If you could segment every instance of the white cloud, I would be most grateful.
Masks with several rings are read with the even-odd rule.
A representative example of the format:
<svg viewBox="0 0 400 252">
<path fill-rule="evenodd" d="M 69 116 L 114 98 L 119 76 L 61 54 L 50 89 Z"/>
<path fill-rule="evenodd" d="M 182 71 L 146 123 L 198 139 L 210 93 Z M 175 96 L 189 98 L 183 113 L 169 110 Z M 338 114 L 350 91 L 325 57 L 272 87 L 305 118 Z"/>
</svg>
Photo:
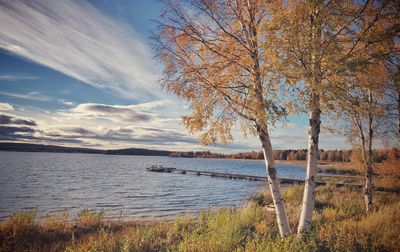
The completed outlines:
<svg viewBox="0 0 400 252">
<path fill-rule="evenodd" d="M 6 111 L 10 111 L 14 110 L 13 106 L 11 104 L 7 103 L 0 103 L 0 110 Z"/>
<path fill-rule="evenodd" d="M 30 80 L 34 80 L 39 79 L 38 77 L 34 76 L 24 76 L 8 75 L 0 75 L 0 80 L 3 81 L 13 81 Z"/>
<path fill-rule="evenodd" d="M 151 51 L 135 31 L 127 25 L 117 21 L 99 11 L 86 1 L 44 0 L 40 1 L 0 1 L 0 48 L 52 68 L 67 75 L 99 88 L 104 88 L 126 97 L 141 99 L 158 96 L 160 92 L 157 81 L 159 70 L 155 65 L 152 59 Z"/>
<path fill-rule="evenodd" d="M 151 120 L 152 115 L 139 111 L 136 107 L 136 105 L 129 105 L 125 106 L 121 105 L 110 105 L 91 103 L 83 103 L 85 104 L 80 104 L 76 107 L 71 109 L 70 112 L 73 116 L 84 117 L 84 118 L 105 119 L 118 122 L 135 123 L 146 122 Z"/>
<path fill-rule="evenodd" d="M 39 92 L 33 91 L 34 92 L 29 92 L 25 94 L 16 93 L 8 92 L 0 92 L 1 96 L 2 95 L 8 96 L 16 98 L 29 100 L 44 101 L 51 101 L 52 99 L 51 97 L 40 94 Z"/>
<path fill-rule="evenodd" d="M 135 123 L 136 124 L 153 122 L 151 123 L 156 124 L 163 120 L 159 118 L 159 116 L 166 105 L 174 104 L 171 100 L 166 99 L 162 100 L 157 100 L 149 102 L 130 105 L 112 105 L 93 103 L 82 103 L 68 110 L 59 111 L 57 116 L 65 119 L 69 118 L 73 120 L 85 119 L 92 120 L 96 120 L 100 119 L 114 122 L 129 124 Z"/>
<path fill-rule="evenodd" d="M 166 99 L 160 99 L 162 100 L 157 100 L 145 103 L 137 104 L 138 105 L 133 105 L 135 108 L 143 110 L 150 110 L 155 108 L 160 107 L 171 105 L 174 103 L 172 100 Z"/>
</svg>

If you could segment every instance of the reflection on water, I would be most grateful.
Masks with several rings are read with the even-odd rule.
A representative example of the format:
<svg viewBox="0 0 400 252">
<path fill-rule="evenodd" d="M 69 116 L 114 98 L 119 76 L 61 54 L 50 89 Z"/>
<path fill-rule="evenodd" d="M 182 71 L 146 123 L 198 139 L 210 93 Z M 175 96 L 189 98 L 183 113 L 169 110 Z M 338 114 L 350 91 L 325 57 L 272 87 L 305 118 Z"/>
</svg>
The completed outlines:
<svg viewBox="0 0 400 252">
<path fill-rule="evenodd" d="M 156 164 L 178 168 L 247 174 L 261 176 L 265 175 L 265 169 L 262 162 L 228 160 L 133 156 L 117 156 L 94 154 L 42 153 L 6 152 L 0 152 L 0 219 L 5 217 L 16 211 L 35 209 L 40 216 L 60 211 L 67 210 L 74 216 L 77 212 L 85 208 L 105 211 L 108 217 L 120 216 L 121 211 L 124 217 L 133 218 L 171 217 L 177 214 L 194 213 L 202 209 L 225 206 L 235 206 L 245 203 L 247 196 L 261 189 L 263 182 L 250 181 L 177 174 L 147 172 L 145 168 L 149 165 Z M 287 165 L 278 165 L 278 172 L 281 177 L 303 178 L 305 174 L 305 168 L 301 166 Z"/>
</svg>

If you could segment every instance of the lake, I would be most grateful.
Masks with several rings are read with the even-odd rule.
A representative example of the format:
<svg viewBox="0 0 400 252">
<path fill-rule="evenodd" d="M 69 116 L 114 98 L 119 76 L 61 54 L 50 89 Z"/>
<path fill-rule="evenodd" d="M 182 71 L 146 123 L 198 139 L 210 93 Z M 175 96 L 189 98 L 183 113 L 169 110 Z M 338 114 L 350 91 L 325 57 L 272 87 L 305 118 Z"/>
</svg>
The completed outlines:
<svg viewBox="0 0 400 252">
<path fill-rule="evenodd" d="M 130 219 L 169 218 L 177 215 L 192 214 L 204 209 L 220 207 L 240 206 L 246 203 L 248 197 L 263 188 L 264 182 L 256 181 L 234 180 L 204 176 L 199 176 L 168 173 L 156 173 L 146 171 L 146 166 L 154 164 L 186 169 L 214 171 L 265 176 L 265 168 L 263 162 L 233 160 L 174 158 L 169 157 L 129 156 L 71 153 L 0 152 L 0 220 L 17 211 L 27 211 L 35 209 L 39 216 L 43 216 L 66 210 L 74 217 L 76 213 L 84 209 L 98 210 L 105 211 L 106 217 L 111 218 L 121 217 Z M 280 177 L 291 178 L 305 178 L 305 166 L 278 164 L 278 173 Z"/>
</svg>

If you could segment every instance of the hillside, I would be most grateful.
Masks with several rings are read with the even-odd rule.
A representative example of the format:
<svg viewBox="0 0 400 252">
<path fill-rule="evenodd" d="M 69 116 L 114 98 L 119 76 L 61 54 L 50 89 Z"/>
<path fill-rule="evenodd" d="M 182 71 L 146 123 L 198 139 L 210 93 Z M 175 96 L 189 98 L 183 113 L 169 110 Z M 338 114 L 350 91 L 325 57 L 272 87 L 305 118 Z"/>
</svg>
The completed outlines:
<svg viewBox="0 0 400 252">
<path fill-rule="evenodd" d="M 168 156 L 172 153 L 169 151 L 157 150 L 153 150 L 137 148 L 120 149 L 112 150 L 104 150 L 88 148 L 68 147 L 59 146 L 51 145 L 33 144 L 21 143 L 14 143 L 4 142 L 0 144 L 0 151 L 8 151 L 31 152 L 45 152 L 68 153 L 80 153 L 97 154 L 120 155 L 133 155 L 156 156 Z"/>
</svg>

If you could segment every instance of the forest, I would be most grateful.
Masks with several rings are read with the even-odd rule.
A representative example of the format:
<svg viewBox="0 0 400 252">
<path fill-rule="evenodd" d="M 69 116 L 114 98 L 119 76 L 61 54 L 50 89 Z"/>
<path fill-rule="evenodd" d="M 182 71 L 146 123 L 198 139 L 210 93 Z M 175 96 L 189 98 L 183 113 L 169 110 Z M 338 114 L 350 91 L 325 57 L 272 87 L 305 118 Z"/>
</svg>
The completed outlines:
<svg viewBox="0 0 400 252">
<path fill-rule="evenodd" d="M 190 151 L 192 152 L 173 152 L 169 155 L 172 157 L 201 158 L 214 158 L 237 159 L 249 159 L 260 160 L 264 159 L 263 153 L 260 151 L 243 152 L 231 154 L 215 153 L 208 151 L 202 151 L 196 152 Z M 354 154 L 353 154 L 353 150 L 329 150 L 319 149 L 318 160 L 324 161 L 335 162 L 350 162 L 352 159 L 352 154 L 354 159 L 356 159 L 358 154 L 357 149 Z M 306 160 L 307 156 L 307 149 L 294 150 L 288 149 L 290 150 L 273 150 L 273 156 L 275 160 L 286 160 L 290 161 L 297 160 Z M 392 148 L 390 149 L 383 149 L 373 150 L 373 159 L 374 163 L 381 163 L 382 161 L 390 159 L 390 154 L 397 158 L 400 158 L 400 151 L 396 148 Z"/>
</svg>

